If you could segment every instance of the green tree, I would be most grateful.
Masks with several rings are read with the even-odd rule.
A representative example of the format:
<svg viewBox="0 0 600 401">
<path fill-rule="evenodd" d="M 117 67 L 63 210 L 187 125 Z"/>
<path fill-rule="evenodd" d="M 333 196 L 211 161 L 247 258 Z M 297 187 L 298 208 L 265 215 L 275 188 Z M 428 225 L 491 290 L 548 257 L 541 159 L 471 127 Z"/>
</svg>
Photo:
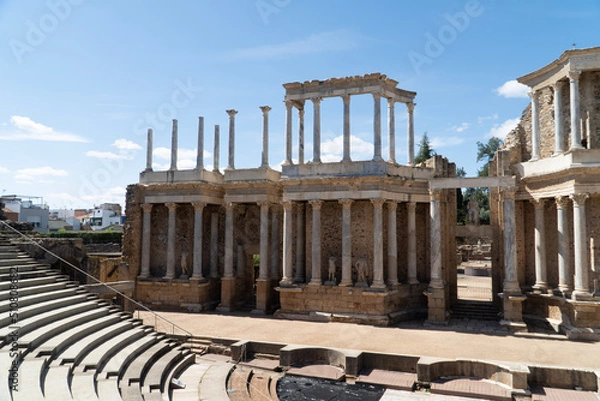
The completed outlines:
<svg viewBox="0 0 600 401">
<path fill-rule="evenodd" d="M 457 220 L 457 224 L 464 225 L 466 220 L 466 209 L 464 206 L 463 192 L 461 188 L 456 188 L 456 199 L 457 211 L 456 216 Z M 466 172 L 463 167 L 456 168 L 456 175 L 458 178 L 462 178 L 466 177 Z"/>
<path fill-rule="evenodd" d="M 493 159 L 495 152 L 499 149 L 503 142 L 502 140 L 496 137 L 491 137 L 486 144 L 482 143 L 478 141 L 477 144 L 478 149 L 477 158 L 476 162 L 484 161 L 485 163 L 483 167 L 478 170 L 478 176 L 489 176 L 489 167 L 488 165 L 489 161 Z"/>
<path fill-rule="evenodd" d="M 430 142 L 428 138 L 427 131 L 423 135 L 421 140 L 419 144 L 419 149 L 414 161 L 415 165 L 423 162 L 430 158 L 436 154 L 435 150 L 431 147 Z"/>
</svg>

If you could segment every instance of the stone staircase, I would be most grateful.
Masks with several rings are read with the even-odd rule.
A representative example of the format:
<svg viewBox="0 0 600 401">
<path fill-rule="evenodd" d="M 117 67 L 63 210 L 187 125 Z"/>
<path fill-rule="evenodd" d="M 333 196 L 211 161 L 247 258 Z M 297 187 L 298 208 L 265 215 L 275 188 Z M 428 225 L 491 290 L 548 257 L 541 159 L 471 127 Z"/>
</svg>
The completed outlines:
<svg viewBox="0 0 600 401">
<path fill-rule="evenodd" d="M 491 302 L 487 302 L 466 300 L 459 300 L 452 308 L 452 319 L 469 319 L 491 321 L 499 321 L 499 311 Z"/>
<path fill-rule="evenodd" d="M 172 400 L 177 390 L 171 379 L 184 377 L 197 387 L 200 378 L 194 376 L 197 371 L 196 356 L 189 348 L 180 346 L 174 339 L 158 333 L 151 327 L 98 297 L 45 264 L 39 263 L 20 250 L 6 237 L 0 235 L 0 370 L 9 373 L 0 375 L 0 400 L 14 401 L 59 400 L 107 400 L 114 401 Z M 198 391 L 196 393 L 179 399 L 199 400 Z"/>
</svg>

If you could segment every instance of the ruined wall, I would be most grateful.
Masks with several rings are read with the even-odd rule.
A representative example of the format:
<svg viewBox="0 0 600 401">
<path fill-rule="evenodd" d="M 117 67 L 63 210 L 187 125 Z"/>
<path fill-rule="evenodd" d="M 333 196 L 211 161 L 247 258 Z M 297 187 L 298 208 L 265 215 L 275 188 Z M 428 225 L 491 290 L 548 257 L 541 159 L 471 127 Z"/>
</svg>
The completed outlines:
<svg viewBox="0 0 600 401">
<path fill-rule="evenodd" d="M 142 211 L 140 207 L 141 192 L 139 184 L 127 186 L 125 211 L 126 215 L 126 219 L 124 227 L 122 253 L 123 260 L 129 268 L 130 275 L 127 280 L 134 280 L 140 272 L 141 260 L 142 217 Z"/>
</svg>

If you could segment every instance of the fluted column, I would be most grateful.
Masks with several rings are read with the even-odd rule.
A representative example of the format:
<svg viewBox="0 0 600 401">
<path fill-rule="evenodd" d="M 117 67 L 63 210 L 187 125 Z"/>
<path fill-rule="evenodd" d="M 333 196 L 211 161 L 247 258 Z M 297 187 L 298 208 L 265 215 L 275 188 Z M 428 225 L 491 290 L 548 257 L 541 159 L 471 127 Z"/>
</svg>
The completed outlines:
<svg viewBox="0 0 600 401">
<path fill-rule="evenodd" d="M 141 207 L 143 211 L 142 234 L 141 264 L 141 270 L 140 277 L 145 278 L 150 276 L 151 233 L 151 212 L 154 204 L 142 204 Z"/>
<path fill-rule="evenodd" d="M 261 106 L 260 108 L 263 114 L 263 142 L 262 159 L 261 168 L 269 168 L 269 158 L 268 154 L 269 146 L 269 118 L 268 114 L 272 107 L 266 106 Z"/>
<path fill-rule="evenodd" d="M 381 95 L 375 93 L 373 94 L 374 104 L 373 132 L 374 134 L 374 152 L 373 161 L 379 161 L 383 160 L 382 155 L 381 125 Z"/>
<path fill-rule="evenodd" d="M 275 280 L 281 276 L 280 267 L 280 239 L 281 237 L 279 211 L 277 205 L 272 205 L 271 210 L 271 243 L 269 252 L 270 254 L 270 277 Z"/>
<path fill-rule="evenodd" d="M 213 172 L 219 172 L 220 152 L 220 127 L 219 125 L 215 125 L 214 130 L 214 145 L 213 166 Z"/>
<path fill-rule="evenodd" d="M 521 292 L 518 281 L 517 268 L 517 255 L 516 238 L 515 215 L 515 199 L 516 187 L 506 187 L 501 189 L 503 201 L 503 214 L 504 236 L 504 254 L 505 270 L 504 293 L 509 294 L 520 294 Z"/>
<path fill-rule="evenodd" d="M 407 205 L 408 232 L 407 247 L 407 266 L 408 284 L 419 284 L 417 277 L 417 266 L 416 243 L 416 202 L 409 202 Z"/>
<path fill-rule="evenodd" d="M 547 275 L 546 260 L 544 214 L 545 199 L 538 199 L 533 201 L 535 212 L 535 228 L 534 232 L 535 254 L 535 265 L 536 281 L 533 288 L 538 291 L 545 292 L 547 289 Z"/>
<path fill-rule="evenodd" d="M 260 210 L 260 251 L 259 274 L 258 280 L 268 280 L 269 264 L 269 212 L 270 204 L 267 202 L 259 202 Z"/>
<path fill-rule="evenodd" d="M 292 247 L 293 241 L 293 226 L 292 222 L 293 216 L 293 203 L 290 201 L 284 201 L 282 204 L 284 212 L 284 229 L 283 252 L 283 276 L 280 285 L 283 286 L 292 286 L 293 262 L 293 251 Z"/>
<path fill-rule="evenodd" d="M 224 271 L 223 278 L 234 278 L 233 269 L 233 258 L 234 230 L 234 204 L 230 202 L 226 202 L 225 205 L 226 212 L 225 231 L 225 244 L 224 267 Z"/>
<path fill-rule="evenodd" d="M 343 157 L 342 161 L 347 162 L 351 161 L 350 150 L 350 141 L 351 137 L 350 128 L 350 95 L 342 95 L 343 103 L 343 110 L 344 114 L 343 121 Z"/>
<path fill-rule="evenodd" d="M 371 199 L 371 203 L 373 204 L 373 255 L 374 253 L 373 262 L 373 280 L 371 288 L 377 289 L 381 289 L 385 288 L 384 277 L 383 250 L 383 207 L 384 199 Z"/>
<path fill-rule="evenodd" d="M 554 155 L 558 155 L 564 153 L 565 149 L 564 132 L 563 128 L 562 115 L 563 112 L 562 107 L 562 89 L 565 83 L 560 81 L 553 84 L 552 86 L 554 93 L 554 114 L 555 136 L 555 148 Z"/>
<path fill-rule="evenodd" d="M 573 287 L 572 272 L 570 258 L 570 240 L 569 225 L 567 209 L 569 205 L 569 198 L 565 196 L 556 197 L 557 217 L 558 239 L 558 261 L 559 283 L 558 289 L 564 294 L 572 292 Z"/>
<path fill-rule="evenodd" d="M 285 159 L 283 163 L 284 166 L 288 166 L 293 164 L 292 161 L 292 119 L 293 101 L 284 101 L 286 108 L 286 128 L 285 155 Z"/>
<path fill-rule="evenodd" d="M 531 99 L 531 107 L 532 129 L 532 151 L 530 161 L 535 161 L 539 159 L 540 153 L 540 143 L 539 120 L 539 115 L 538 92 L 533 90 L 529 95 Z"/>
<path fill-rule="evenodd" d="M 170 170 L 172 171 L 177 170 L 178 147 L 178 122 L 175 118 L 172 121 L 172 127 L 171 150 L 171 161 Z"/>
<path fill-rule="evenodd" d="M 443 248 L 441 232 L 441 201 L 443 193 L 443 190 L 439 189 L 429 189 L 430 197 L 430 264 L 431 272 L 430 287 L 435 288 L 443 288 L 442 263 L 442 246 Z"/>
<path fill-rule="evenodd" d="M 398 284 L 398 265 L 397 242 L 397 203 L 392 201 L 387 203 L 388 209 L 388 245 L 387 247 L 388 253 L 387 286 L 394 286 Z"/>
<path fill-rule="evenodd" d="M 339 286 L 353 286 L 352 275 L 352 238 L 351 231 L 352 227 L 351 214 L 351 206 L 354 200 L 348 199 L 343 199 L 338 202 L 342 205 L 342 278 Z"/>
<path fill-rule="evenodd" d="M 227 169 L 230 170 L 235 169 L 235 115 L 239 112 L 235 110 L 231 109 L 226 111 L 229 116 L 229 141 L 228 146 L 229 150 L 228 165 Z"/>
<path fill-rule="evenodd" d="M 589 196 L 588 192 L 569 195 L 573 202 L 573 208 L 574 254 L 575 276 L 575 288 L 573 294 L 575 297 L 589 295 L 588 268 L 588 256 L 586 220 L 586 201 Z"/>
<path fill-rule="evenodd" d="M 146 163 L 146 167 L 145 172 L 149 172 L 153 171 L 152 164 L 153 142 L 153 130 L 150 128 L 148 128 L 147 135 L 147 146 Z"/>
<path fill-rule="evenodd" d="M 298 164 L 304 164 L 305 137 L 304 132 L 304 119 L 305 113 L 304 106 L 304 102 L 303 100 L 298 109 Z"/>
<path fill-rule="evenodd" d="M 391 98 L 388 98 L 388 133 L 389 137 L 388 141 L 389 147 L 389 157 L 388 162 L 396 164 L 395 153 L 395 119 L 395 100 Z"/>
<path fill-rule="evenodd" d="M 312 259 L 311 280 L 308 285 L 315 285 L 319 286 L 322 284 L 321 263 L 321 208 L 324 201 L 318 200 L 308 201 L 312 208 L 312 252 L 311 250 Z"/>
<path fill-rule="evenodd" d="M 167 245 L 167 262 L 166 273 L 165 278 L 170 279 L 174 278 L 175 272 L 175 245 L 176 223 L 176 215 L 177 203 L 166 203 L 165 205 L 168 209 L 168 222 Z"/>
<path fill-rule="evenodd" d="M 570 87 L 570 104 L 571 126 L 571 144 L 570 149 L 583 149 L 581 142 L 580 117 L 580 105 L 579 82 L 581 71 L 572 70 L 568 72 Z"/>
<path fill-rule="evenodd" d="M 313 105 L 314 114 L 313 119 L 313 163 L 321 163 L 321 135 L 320 131 L 321 127 L 320 110 L 320 103 L 322 99 L 318 97 L 312 99 Z"/>
<path fill-rule="evenodd" d="M 203 170 L 204 166 L 204 117 L 200 116 L 199 115 L 198 120 L 197 147 L 197 151 L 196 170 Z"/>
<path fill-rule="evenodd" d="M 211 227 L 210 250 L 210 278 L 218 278 L 218 237 L 219 213 L 211 213 Z"/>
<path fill-rule="evenodd" d="M 416 104 L 412 102 L 406 103 L 408 116 L 407 121 L 407 155 L 408 153 L 407 164 L 409 166 L 414 166 L 414 108 Z"/>
<path fill-rule="evenodd" d="M 305 203 L 301 202 L 297 202 L 296 221 L 296 271 L 294 279 L 294 282 L 300 283 L 305 281 L 305 267 L 306 269 L 305 252 L 306 244 L 305 240 L 306 230 L 305 207 Z"/>
<path fill-rule="evenodd" d="M 192 203 L 195 211 L 194 216 L 194 234 L 193 257 L 193 273 L 191 279 L 201 280 L 205 279 L 202 274 L 203 246 L 203 211 L 206 204 L 202 203 Z"/>
</svg>

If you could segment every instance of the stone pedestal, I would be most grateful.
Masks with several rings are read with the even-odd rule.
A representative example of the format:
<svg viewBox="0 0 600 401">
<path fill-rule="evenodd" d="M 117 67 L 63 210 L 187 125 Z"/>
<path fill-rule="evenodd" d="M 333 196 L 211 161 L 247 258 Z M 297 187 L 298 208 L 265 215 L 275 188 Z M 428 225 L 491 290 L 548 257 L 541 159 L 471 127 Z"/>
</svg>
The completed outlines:
<svg viewBox="0 0 600 401">
<path fill-rule="evenodd" d="M 445 289 L 443 286 L 437 287 L 430 286 L 423 294 L 427 297 L 428 313 L 427 324 L 440 324 L 445 325 L 448 321 L 447 304 L 445 293 Z"/>
<path fill-rule="evenodd" d="M 255 314 L 264 315 L 269 311 L 271 306 L 270 297 L 270 290 L 271 284 L 270 280 L 264 279 L 256 279 L 256 308 L 250 313 Z"/>
<path fill-rule="evenodd" d="M 519 293 L 512 294 L 504 293 L 500 295 L 503 300 L 504 317 L 499 324 L 513 331 L 526 331 L 527 327 L 522 318 L 522 305 L 526 298 L 527 297 Z"/>
<path fill-rule="evenodd" d="M 235 277 L 225 277 L 221 279 L 221 302 L 217 308 L 217 312 L 229 312 L 234 309 L 235 297 Z"/>
</svg>

